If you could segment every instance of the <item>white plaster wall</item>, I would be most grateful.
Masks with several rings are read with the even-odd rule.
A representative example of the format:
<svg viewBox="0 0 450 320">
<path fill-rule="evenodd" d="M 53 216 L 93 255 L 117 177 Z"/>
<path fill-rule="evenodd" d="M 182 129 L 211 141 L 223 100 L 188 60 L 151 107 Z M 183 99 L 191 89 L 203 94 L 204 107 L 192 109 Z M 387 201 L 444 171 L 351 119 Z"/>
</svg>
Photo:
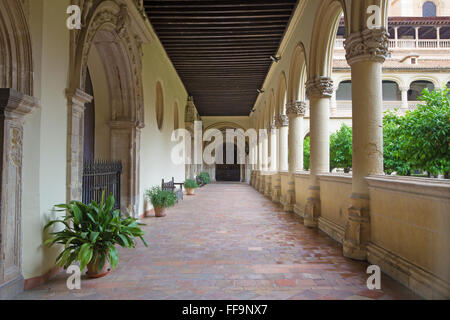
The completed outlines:
<svg viewBox="0 0 450 320">
<path fill-rule="evenodd" d="M 140 196 L 139 215 L 152 206 L 145 203 L 144 193 L 146 189 L 156 185 L 161 185 L 161 179 L 170 179 L 174 177 L 176 182 L 183 182 L 185 175 L 185 165 L 175 165 L 171 160 L 171 150 L 177 143 L 171 141 L 171 136 L 174 128 L 174 106 L 176 102 L 178 106 L 179 122 L 179 128 L 184 128 L 184 119 L 185 109 L 187 102 L 187 93 L 173 66 L 156 36 L 154 34 L 154 41 L 150 44 L 143 46 L 143 77 L 145 120 L 145 128 L 142 129 L 141 134 L 140 171 Z M 163 88 L 164 102 L 164 116 L 162 129 L 158 130 L 155 107 L 156 101 L 156 84 L 159 80 Z"/>
<path fill-rule="evenodd" d="M 42 248 L 43 234 L 42 229 L 49 219 L 55 215 L 52 208 L 56 204 L 66 202 L 66 150 L 67 128 L 67 101 L 65 95 L 65 90 L 67 86 L 69 65 L 69 31 L 66 27 L 66 9 L 69 4 L 69 0 L 32 0 L 30 4 L 30 27 L 34 64 L 34 95 L 40 99 L 41 108 L 25 118 L 24 133 L 23 179 L 23 210 L 22 214 L 23 234 L 22 258 L 23 274 L 26 279 L 41 275 L 48 271 L 54 264 L 57 250 Z"/>
</svg>

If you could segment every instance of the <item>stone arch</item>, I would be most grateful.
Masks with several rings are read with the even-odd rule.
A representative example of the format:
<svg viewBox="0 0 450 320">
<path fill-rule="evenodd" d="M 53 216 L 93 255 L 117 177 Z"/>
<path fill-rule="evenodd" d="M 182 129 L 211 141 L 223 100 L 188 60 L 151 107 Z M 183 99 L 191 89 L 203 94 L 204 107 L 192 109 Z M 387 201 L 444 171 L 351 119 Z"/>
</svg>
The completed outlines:
<svg viewBox="0 0 450 320">
<path fill-rule="evenodd" d="M 28 24 L 26 19 L 21 1 L 0 1 L 0 132 L 2 133 L 0 141 L 0 155 L 2 159 L 0 170 L 1 183 L 0 188 L 0 236 L 0 298 L 10 299 L 24 290 L 24 280 L 22 274 L 22 196 L 23 144 L 24 116 L 32 111 L 38 104 L 38 100 L 33 97 L 33 72 L 32 49 Z"/>
<path fill-rule="evenodd" d="M 276 94 L 276 106 L 275 108 L 276 112 L 276 116 L 282 115 L 285 114 L 286 105 L 287 99 L 287 88 L 285 72 L 283 71 L 282 71 L 278 79 L 277 89 Z"/>
<path fill-rule="evenodd" d="M 269 100 L 269 125 L 274 125 L 276 120 L 276 112 L 275 99 L 275 95 L 273 90 L 270 91 Z"/>
<path fill-rule="evenodd" d="M 33 96 L 33 67 L 31 42 L 29 30 L 25 15 L 20 1 L 0 1 L 0 66 L 3 66 L 0 70 L 0 88 L 10 88 L 29 96 Z"/>
<path fill-rule="evenodd" d="M 290 102 L 293 102 L 299 100 L 304 100 L 305 92 L 305 87 L 304 85 L 306 81 L 305 76 L 305 71 L 307 68 L 307 64 L 306 51 L 304 45 L 300 42 L 295 48 L 292 55 L 291 59 L 291 63 L 289 72 L 289 76 L 287 100 Z"/>
<path fill-rule="evenodd" d="M 436 88 L 440 87 L 440 84 L 438 79 L 432 76 L 424 75 L 419 75 L 409 79 L 407 82 L 407 87 L 410 88 L 411 84 L 416 81 L 426 81 L 431 82 L 434 86 Z"/>
<path fill-rule="evenodd" d="M 121 207 L 123 213 L 137 214 L 139 202 L 139 166 L 140 132 L 144 125 L 142 77 L 142 42 L 149 42 L 151 37 L 139 28 L 144 18 L 136 16 L 133 10 L 129 11 L 127 4 L 119 4 L 114 1 L 108 0 L 99 2 L 83 1 L 82 29 L 71 31 L 71 66 L 67 94 L 69 105 L 68 138 L 67 195 L 68 200 L 77 200 L 81 199 L 82 186 L 81 181 L 83 164 L 82 159 L 84 138 L 82 134 L 84 105 L 93 98 L 85 93 L 85 81 L 90 51 L 95 47 L 103 62 L 103 69 L 107 75 L 108 93 L 111 103 L 111 113 L 109 125 L 110 131 L 110 160 L 122 160 L 121 197 Z M 97 84 L 93 83 L 94 91 Z"/>
<path fill-rule="evenodd" d="M 327 1 L 322 1 L 315 19 L 312 34 L 317 36 L 313 37 L 310 49 L 308 69 L 308 80 L 313 80 L 319 77 L 330 77 L 332 72 L 332 67 L 333 51 L 338 27 L 343 10 L 342 2 L 338 0 L 325 0 Z M 347 20 L 345 15 L 344 16 L 346 30 L 348 33 Z"/>
</svg>

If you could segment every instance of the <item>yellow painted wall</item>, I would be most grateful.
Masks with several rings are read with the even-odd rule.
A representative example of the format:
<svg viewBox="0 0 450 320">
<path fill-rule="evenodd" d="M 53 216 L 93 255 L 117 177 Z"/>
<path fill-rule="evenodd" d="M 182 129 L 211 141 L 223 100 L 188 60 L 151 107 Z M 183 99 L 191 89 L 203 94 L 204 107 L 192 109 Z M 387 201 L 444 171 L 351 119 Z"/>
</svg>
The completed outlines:
<svg viewBox="0 0 450 320">
<path fill-rule="evenodd" d="M 177 182 L 184 182 L 185 170 L 184 165 L 174 165 L 170 159 L 172 147 L 176 145 L 176 142 L 171 142 L 171 137 L 174 127 L 174 106 L 176 102 L 178 106 L 179 122 L 179 128 L 184 128 L 184 115 L 188 96 L 183 84 L 166 54 L 160 42 L 154 33 L 154 39 L 152 43 L 143 46 L 143 77 L 145 120 L 145 128 L 141 130 L 140 174 L 140 200 L 139 213 L 142 214 L 144 210 L 144 194 L 145 190 L 155 185 L 161 185 L 161 179 L 171 179 L 173 176 Z M 155 107 L 156 101 L 156 84 L 158 80 L 161 83 L 164 97 L 164 116 L 162 129 L 158 130 Z"/>
<path fill-rule="evenodd" d="M 41 107 L 30 115 L 26 116 L 24 130 L 23 181 L 23 211 L 22 215 L 23 231 L 23 247 L 22 254 L 24 279 L 42 275 L 54 265 L 57 250 L 53 249 L 42 248 L 43 235 L 42 230 L 50 217 L 54 217 L 53 205 L 66 202 L 66 166 L 67 120 L 67 101 L 65 95 L 68 80 L 69 60 L 69 31 L 66 27 L 66 9 L 69 4 L 69 0 L 34 0 L 29 2 L 31 7 L 30 27 L 34 64 L 34 94 L 40 101 Z"/>
</svg>

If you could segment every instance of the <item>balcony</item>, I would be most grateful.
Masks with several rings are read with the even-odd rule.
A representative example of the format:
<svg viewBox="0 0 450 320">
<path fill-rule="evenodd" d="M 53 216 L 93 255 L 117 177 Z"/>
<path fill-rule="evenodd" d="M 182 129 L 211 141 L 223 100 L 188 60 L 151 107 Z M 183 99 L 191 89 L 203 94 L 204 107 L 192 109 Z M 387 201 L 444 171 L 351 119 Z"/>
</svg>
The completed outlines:
<svg viewBox="0 0 450 320">
<path fill-rule="evenodd" d="M 450 49 L 450 39 L 443 39 L 439 40 L 433 39 L 421 39 L 417 40 L 413 39 L 401 39 L 395 40 L 393 39 L 388 42 L 389 49 Z M 345 39 L 341 38 L 336 39 L 335 45 L 335 49 L 344 49 L 344 43 Z"/>
</svg>

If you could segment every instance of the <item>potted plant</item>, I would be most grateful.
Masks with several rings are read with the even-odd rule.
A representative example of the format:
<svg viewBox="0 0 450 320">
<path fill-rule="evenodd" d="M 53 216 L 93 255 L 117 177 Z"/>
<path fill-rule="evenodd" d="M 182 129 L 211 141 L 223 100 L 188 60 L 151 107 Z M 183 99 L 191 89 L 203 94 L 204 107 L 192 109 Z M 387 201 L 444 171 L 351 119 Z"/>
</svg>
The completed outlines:
<svg viewBox="0 0 450 320">
<path fill-rule="evenodd" d="M 210 183 L 210 176 L 208 172 L 201 172 L 200 174 L 199 172 L 199 176 L 198 174 L 200 180 L 202 181 L 203 185 L 205 185 Z"/>
<path fill-rule="evenodd" d="M 57 266 L 68 268 L 74 261 L 79 261 L 81 272 L 87 266 L 87 274 L 89 277 L 96 278 L 104 276 L 109 273 L 111 269 L 115 269 L 119 261 L 119 257 L 118 252 L 115 246 L 118 245 L 132 249 L 136 246 L 136 238 L 140 238 L 147 248 L 147 245 L 143 237 L 144 233 L 140 226 L 144 224 L 137 223 L 137 219 L 129 217 L 121 217 L 120 210 L 114 210 L 115 199 L 112 194 L 105 201 L 103 192 L 100 204 L 94 201 L 87 205 L 77 201 L 72 201 L 68 204 L 62 204 L 55 206 L 61 211 L 67 211 L 66 217 L 50 221 L 44 228 L 44 230 L 55 224 L 59 223 L 65 226 L 63 230 L 51 233 L 51 237 L 43 243 L 50 246 L 60 244 L 64 245 L 64 249 L 56 259 Z"/>
<path fill-rule="evenodd" d="M 184 183 L 184 186 L 186 190 L 188 196 L 189 195 L 194 195 L 196 187 L 197 189 L 198 187 L 198 185 L 196 181 L 192 179 L 186 179 Z"/>
<path fill-rule="evenodd" d="M 175 193 L 170 190 L 162 190 L 160 187 L 156 186 L 148 190 L 147 190 L 145 194 L 147 198 L 152 204 L 155 211 L 155 217 L 164 217 L 166 208 L 174 206 L 177 198 Z"/>
</svg>

